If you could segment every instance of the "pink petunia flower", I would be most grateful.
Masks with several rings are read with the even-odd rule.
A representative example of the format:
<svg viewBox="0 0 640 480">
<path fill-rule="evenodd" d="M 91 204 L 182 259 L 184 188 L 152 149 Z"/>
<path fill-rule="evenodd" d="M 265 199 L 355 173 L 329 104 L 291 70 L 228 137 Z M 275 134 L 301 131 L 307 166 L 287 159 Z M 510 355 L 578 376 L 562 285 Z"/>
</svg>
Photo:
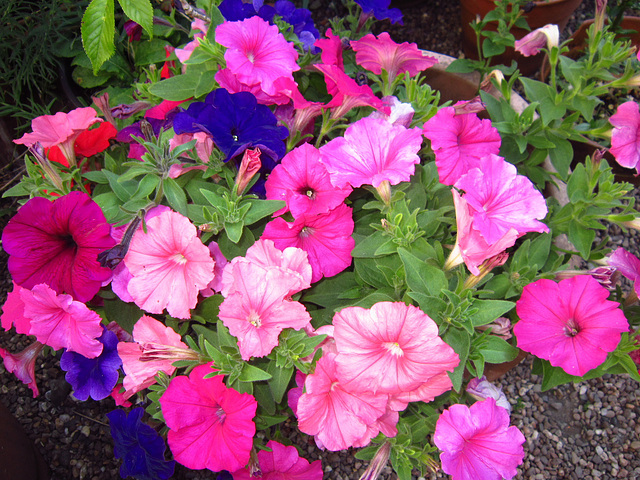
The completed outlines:
<svg viewBox="0 0 640 480">
<path fill-rule="evenodd" d="M 188 43 L 182 48 L 176 48 L 174 51 L 177 57 L 181 63 L 185 63 L 190 57 L 194 50 L 199 46 L 200 42 L 200 38 L 204 38 L 206 36 L 208 29 L 208 24 L 200 19 L 195 19 L 191 24 L 191 28 L 193 32 L 198 31 L 198 33 L 195 33 L 192 41 Z"/>
<path fill-rule="evenodd" d="M 440 183 L 447 185 L 453 185 L 464 174 L 474 167 L 478 166 L 479 159 L 490 154 L 498 154 L 501 143 L 501 138 L 496 128 L 491 125 L 491 121 L 487 119 L 481 121 L 476 114 L 472 113 L 457 115 L 454 107 L 446 107 L 440 109 L 437 114 L 426 122 L 423 127 L 423 135 L 431 141 L 431 146 L 435 154 Z"/>
<path fill-rule="evenodd" d="M 355 240 L 351 237 L 354 227 L 351 208 L 342 204 L 326 214 L 312 215 L 302 215 L 292 223 L 288 223 L 281 217 L 274 219 L 266 225 L 262 238 L 273 240 L 276 247 L 282 250 L 288 247 L 297 247 L 307 252 L 313 274 L 310 282 L 314 283 L 323 277 L 330 277 L 338 274 L 350 265 L 352 260 L 351 252 L 355 245 Z"/>
<path fill-rule="evenodd" d="M 270 95 L 278 94 L 273 83 L 277 78 L 282 77 L 293 79 L 293 72 L 299 70 L 297 63 L 298 54 L 292 43 L 287 42 L 276 25 L 271 25 L 260 17 L 254 16 L 239 22 L 226 22 L 218 26 L 216 30 L 216 42 L 228 48 L 224 56 L 227 63 L 227 68 L 243 83 L 250 85 L 259 83 L 263 91 Z"/>
<path fill-rule="evenodd" d="M 549 24 L 530 32 L 521 39 L 515 41 L 515 50 L 526 57 L 537 55 L 544 46 L 550 51 L 553 46 L 558 46 L 560 34 L 558 26 L 554 24 Z"/>
<path fill-rule="evenodd" d="M 296 278 L 277 268 L 266 269 L 250 262 L 240 262 L 229 266 L 233 280 L 232 292 L 225 299 L 220 306 L 219 318 L 234 336 L 238 339 L 239 348 L 243 360 L 248 360 L 252 357 L 262 357 L 270 353 L 274 347 L 278 345 L 278 337 L 283 328 L 293 328 L 299 330 L 310 324 L 311 317 L 301 303 L 284 299 L 289 293 L 293 282 L 297 282 Z"/>
<path fill-rule="evenodd" d="M 32 390 L 34 399 L 39 393 L 35 375 L 35 364 L 37 358 L 45 346 L 41 343 L 36 341 L 17 354 L 12 354 L 0 347 L 0 355 L 4 362 L 4 366 L 7 371 L 13 373 L 22 382 Z"/>
<path fill-rule="evenodd" d="M 640 259 L 620 246 L 606 258 L 607 264 L 611 267 L 613 267 L 621 273 L 625 277 L 634 282 L 634 290 L 636 294 L 640 296 Z"/>
<path fill-rule="evenodd" d="M 557 283 L 547 279 L 542 279 L 525 286 L 521 298 L 516 304 L 516 311 L 521 320 L 513 328 L 518 347 L 550 362 L 554 366 L 560 367 L 566 372 L 572 375 L 581 376 L 600 365 L 606 360 L 608 353 L 615 350 L 621 338 L 621 333 L 629 331 L 629 325 L 618 303 L 607 300 L 609 292 L 590 276 L 576 276 Z"/>
<path fill-rule="evenodd" d="M 214 261 L 211 257 L 208 249 L 198 237 L 196 228 L 187 218 L 177 212 L 166 211 L 146 221 L 147 233 L 140 229 L 135 233 L 124 262 L 132 277 L 127 286 L 128 292 L 139 307 L 151 313 L 161 313 L 166 308 L 170 315 L 177 318 L 190 318 L 190 310 L 196 306 L 199 291 L 205 288 L 213 278 Z"/>
<path fill-rule="evenodd" d="M 517 473 L 517 466 L 522 463 L 524 456 L 523 445 L 525 438 L 516 426 L 509 426 L 509 414 L 504 408 L 497 406 L 493 397 L 480 402 L 477 402 L 470 407 L 460 404 L 453 405 L 441 414 L 436 424 L 434 443 L 442 452 L 440 456 L 443 471 L 452 476 L 452 480 L 491 480 L 512 479 Z"/>
<path fill-rule="evenodd" d="M 286 202 L 286 207 L 273 214 L 278 216 L 289 210 L 295 219 L 303 214 L 312 215 L 326 213 L 341 204 L 352 191 L 350 186 L 339 188 L 333 186 L 327 169 L 320 161 L 320 150 L 309 144 L 304 144 L 286 154 L 279 165 L 275 167 L 265 183 L 267 200 L 282 200 Z"/>
<path fill-rule="evenodd" d="M 453 371 L 459 362 L 459 356 L 438 335 L 438 327 L 432 319 L 418 308 L 399 302 L 378 302 L 369 309 L 358 307 L 345 308 L 336 313 L 333 320 L 335 341 L 338 354 L 336 360 L 340 381 L 354 391 L 369 391 L 376 393 L 398 394 L 414 390 L 432 378 L 446 371 Z"/>
<path fill-rule="evenodd" d="M 327 167 L 333 184 L 338 187 L 343 188 L 349 185 L 355 188 L 365 184 L 377 187 L 384 181 L 388 181 L 392 186 L 404 181 L 408 181 L 415 170 L 415 166 L 420 160 L 418 154 L 423 141 L 418 128 L 408 129 L 398 125 L 393 125 L 384 120 L 365 117 L 350 125 L 342 137 L 335 138 L 320 149 L 322 163 Z"/>
<path fill-rule="evenodd" d="M 103 345 L 97 338 L 102 335 L 101 317 L 82 303 L 74 300 L 70 295 L 63 294 L 59 295 L 45 284 L 35 285 L 31 290 L 24 288 L 20 290 L 20 297 L 24 305 L 24 316 L 30 319 L 31 326 L 28 334 L 35 335 L 37 340 L 55 349 L 65 348 L 70 351 L 78 353 L 88 358 L 96 358 L 102 351 Z"/>
<path fill-rule="evenodd" d="M 336 66 L 343 70 L 343 57 L 342 52 L 344 48 L 340 37 L 333 35 L 332 31 L 329 27 L 326 32 L 326 39 L 318 39 L 313 45 L 321 49 L 321 60 L 323 64 Z"/>
<path fill-rule="evenodd" d="M 110 235 L 110 228 L 100 208 L 87 194 L 80 192 L 72 192 L 52 202 L 42 197 L 36 197 L 29 200 L 8 223 L 2 234 L 2 246 L 9 255 L 8 268 L 15 282 L 26 289 L 44 282 L 58 293 L 68 293 L 80 302 L 86 302 L 93 298 L 103 284 L 111 278 L 113 272 L 108 268 L 101 267 L 97 260 L 97 254 L 114 246 L 115 242 Z"/>
<path fill-rule="evenodd" d="M 507 410 L 508 413 L 511 413 L 511 405 L 503 391 L 501 386 L 497 386 L 487 380 L 484 375 L 479 378 L 473 378 L 468 384 L 466 390 L 467 393 L 477 400 L 481 401 L 488 398 L 493 398 L 496 402 L 497 405 Z"/>
<path fill-rule="evenodd" d="M 400 102 L 396 96 L 386 96 L 382 98 L 383 106 L 389 109 L 389 113 L 387 114 L 382 111 L 374 111 L 368 116 L 371 118 L 377 118 L 385 120 L 393 125 L 398 125 L 409 128 L 415 112 L 411 104 Z"/>
<path fill-rule="evenodd" d="M 282 105 L 288 103 L 290 99 L 286 93 L 280 91 L 278 87 L 278 82 L 283 79 L 293 82 L 293 80 L 287 77 L 278 77 L 274 82 L 274 94 L 268 94 L 262 88 L 261 83 L 256 83 L 248 84 L 241 81 L 238 76 L 229 69 L 225 68 L 218 71 L 215 75 L 215 79 L 221 87 L 225 89 L 230 93 L 247 92 L 251 93 L 256 97 L 257 103 L 265 105 Z"/>
<path fill-rule="evenodd" d="M 297 449 L 292 446 L 285 446 L 275 441 L 271 440 L 266 444 L 271 451 L 260 450 L 257 454 L 261 474 L 259 478 L 263 480 L 322 480 L 323 476 L 321 461 L 317 460 L 310 464 L 306 459 L 299 457 Z M 257 478 L 251 474 L 248 468 L 246 468 L 232 473 L 234 480 L 251 480 Z"/>
<path fill-rule="evenodd" d="M 31 327 L 31 320 L 24 316 L 24 303 L 21 298 L 20 293 L 24 289 L 14 282 L 12 291 L 8 293 L 7 298 L 2 308 L 3 313 L 0 319 L 2 328 L 9 331 L 14 325 L 17 333 L 28 335 Z"/>
<path fill-rule="evenodd" d="M 527 177 L 517 174 L 517 168 L 497 155 L 490 155 L 479 160 L 478 167 L 461 176 L 455 184 L 455 187 L 465 191 L 464 198 L 467 203 L 473 223 L 473 228 L 478 230 L 489 244 L 497 243 L 512 227 L 521 235 L 530 232 L 548 232 L 549 228 L 538 220 L 545 217 L 548 211 L 544 197 Z"/>
<path fill-rule="evenodd" d="M 638 104 L 632 100 L 619 105 L 615 114 L 610 117 L 609 121 L 614 127 L 612 134 L 610 151 L 620 165 L 626 168 L 634 168 L 640 173 L 638 165 L 640 162 L 640 112 Z"/>
<path fill-rule="evenodd" d="M 387 32 L 383 32 L 376 37 L 371 33 L 356 41 L 351 41 L 351 45 L 356 54 L 356 62 L 364 68 L 380 76 L 383 70 L 388 73 L 387 83 L 393 82 L 397 75 L 407 72 L 412 76 L 431 67 L 437 63 L 437 59 L 425 55 L 418 49 L 416 44 L 405 42 L 398 44 L 392 40 Z"/>
<path fill-rule="evenodd" d="M 244 467 L 249 460 L 256 426 L 252 420 L 256 413 L 257 403 L 252 395 L 245 393 L 241 394 L 234 390 L 225 386 L 221 375 L 205 379 L 204 376 L 212 372 L 211 364 L 197 366 L 189 376 L 178 376 L 173 378 L 165 392 L 159 400 L 165 421 L 169 428 L 168 443 L 176 461 L 191 469 L 207 469 L 217 472 L 222 470 L 235 471 Z"/>
</svg>

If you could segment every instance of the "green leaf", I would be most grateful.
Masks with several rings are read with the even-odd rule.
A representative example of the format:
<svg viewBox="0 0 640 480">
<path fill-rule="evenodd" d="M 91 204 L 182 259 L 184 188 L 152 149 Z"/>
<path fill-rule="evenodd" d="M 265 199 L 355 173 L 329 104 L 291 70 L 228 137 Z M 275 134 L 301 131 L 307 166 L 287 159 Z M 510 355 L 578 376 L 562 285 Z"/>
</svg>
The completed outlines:
<svg viewBox="0 0 640 480">
<path fill-rule="evenodd" d="M 287 390 L 295 369 L 293 366 L 281 368 L 277 366 L 275 361 L 270 361 L 267 367 L 267 372 L 273 377 L 269 380 L 268 384 L 275 403 L 280 403 L 282 400 L 284 395 Z"/>
<path fill-rule="evenodd" d="M 152 40 L 135 42 L 132 44 L 135 49 L 135 65 L 138 66 L 148 66 L 147 65 L 160 63 L 166 60 L 165 46 L 168 44 L 166 40 L 156 38 Z"/>
<path fill-rule="evenodd" d="M 105 84 L 112 78 L 112 74 L 100 72 L 99 74 L 95 74 L 91 68 L 77 67 L 72 72 L 72 79 L 79 85 L 84 88 L 94 88 Z"/>
<path fill-rule="evenodd" d="M 135 324 L 145 313 L 133 303 L 126 303 L 117 298 L 113 300 L 104 300 L 104 308 L 106 316 L 108 320 L 117 322 L 118 325 L 131 334 Z"/>
<path fill-rule="evenodd" d="M 90 171 L 85 173 L 84 172 L 82 176 L 88 180 L 92 182 L 98 183 L 101 184 L 108 184 L 108 181 L 103 171 L 99 170 L 101 171 Z"/>
<path fill-rule="evenodd" d="M 514 347 L 501 338 L 493 335 L 489 335 L 484 339 L 486 342 L 478 351 L 484 358 L 486 362 L 496 364 L 508 362 L 515 359 L 519 353 L 519 349 Z"/>
<path fill-rule="evenodd" d="M 512 309 L 516 304 L 512 302 L 499 300 L 474 300 L 473 307 L 478 309 L 471 319 L 473 326 L 476 327 L 488 324 Z"/>
<path fill-rule="evenodd" d="M 363 238 L 356 239 L 356 245 L 351 254 L 353 258 L 372 258 L 376 256 L 376 251 L 390 240 L 389 238 L 379 231 L 375 231 L 374 233 Z"/>
<path fill-rule="evenodd" d="M 572 173 L 567 184 L 567 192 L 571 202 L 576 202 L 582 200 L 586 200 L 586 196 L 589 192 L 589 182 L 588 175 L 584 166 L 584 164 L 578 164 Z"/>
<path fill-rule="evenodd" d="M 456 391 L 460 391 L 466 364 L 470 348 L 470 336 L 465 330 L 456 328 L 449 328 L 442 338 L 449 346 L 451 346 L 458 355 L 460 359 L 460 363 L 455 369 L 453 373 L 449 373 L 449 376 Z"/>
<path fill-rule="evenodd" d="M 268 373 L 263 370 L 248 363 L 244 363 L 239 378 L 240 381 L 245 382 L 252 382 L 268 380 L 273 377 Z"/>
<path fill-rule="evenodd" d="M 150 93 L 164 99 L 174 101 L 182 101 L 194 97 L 196 89 L 200 82 L 200 78 L 203 74 L 200 72 L 188 73 L 175 76 L 161 81 L 152 85 L 149 89 Z"/>
<path fill-rule="evenodd" d="M 149 36 L 151 38 L 153 38 L 153 8 L 149 0 L 118 0 L 121 7 L 127 17 L 141 26 Z"/>
<path fill-rule="evenodd" d="M 112 56 L 115 50 L 114 39 L 115 31 L 114 0 L 92 0 L 85 12 L 82 19 L 81 32 L 84 50 L 91 61 L 94 74 L 96 74 L 102 64 Z"/>
<path fill-rule="evenodd" d="M 286 206 L 286 202 L 279 200 L 246 199 L 241 203 L 248 202 L 251 206 L 250 210 L 246 214 L 243 220 L 244 220 L 245 225 L 250 225 L 270 215 Z"/>
<path fill-rule="evenodd" d="M 398 253 L 404 265 L 406 278 L 407 283 L 412 291 L 435 296 L 439 296 L 442 290 L 447 287 L 447 282 L 446 277 L 443 271 L 422 261 L 407 250 L 403 248 L 399 248 Z"/>
<path fill-rule="evenodd" d="M 127 181 L 124 182 L 120 181 L 120 177 L 116 174 L 108 170 L 102 170 L 104 173 L 114 194 L 123 202 L 128 201 L 137 187 L 137 182 Z"/>
<path fill-rule="evenodd" d="M 569 226 L 568 236 L 570 241 L 578 251 L 581 257 L 586 260 L 588 259 L 591 251 L 591 248 L 595 239 L 595 231 L 585 227 L 579 223 L 574 219 Z"/>
<path fill-rule="evenodd" d="M 549 150 L 549 156 L 552 163 L 564 181 L 567 181 L 570 164 L 573 158 L 573 147 L 569 141 L 560 137 L 548 134 L 547 136 L 555 143 L 556 147 Z"/>
<path fill-rule="evenodd" d="M 551 246 L 552 236 L 551 234 L 541 234 L 531 242 L 528 257 L 528 264 L 533 267 L 535 265 L 539 271 L 544 266 L 549 256 Z"/>
<path fill-rule="evenodd" d="M 184 191 L 173 178 L 168 177 L 163 180 L 163 191 L 168 202 L 171 207 L 183 215 L 187 217 L 187 198 Z"/>
</svg>

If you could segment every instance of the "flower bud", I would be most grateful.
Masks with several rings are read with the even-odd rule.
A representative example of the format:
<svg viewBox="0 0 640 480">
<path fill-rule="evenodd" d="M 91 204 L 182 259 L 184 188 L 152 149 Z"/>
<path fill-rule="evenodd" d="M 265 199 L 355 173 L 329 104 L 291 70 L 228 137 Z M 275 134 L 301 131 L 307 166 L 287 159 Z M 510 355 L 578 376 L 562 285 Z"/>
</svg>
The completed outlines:
<svg viewBox="0 0 640 480">
<path fill-rule="evenodd" d="M 491 335 L 497 336 L 505 340 L 509 340 L 512 336 L 511 331 L 511 323 L 509 319 L 504 317 L 498 317 L 493 323 L 486 325 L 481 326 L 476 328 L 483 331 L 490 330 Z"/>
<path fill-rule="evenodd" d="M 482 378 L 475 378 L 470 381 L 467 387 L 466 392 L 479 401 L 484 400 L 488 398 L 492 398 L 496 401 L 496 405 L 506 409 L 511 414 L 511 406 L 504 393 L 503 392 L 501 387 L 496 386 L 487 380 L 485 376 L 480 377 Z"/>
<path fill-rule="evenodd" d="M 548 24 L 531 32 L 519 40 L 515 41 L 515 50 L 527 57 L 536 55 L 546 46 L 549 50 L 553 47 L 559 45 L 559 30 L 557 25 L 552 24 Z"/>
<path fill-rule="evenodd" d="M 249 149 L 245 150 L 238 173 L 235 184 L 236 186 L 236 193 L 240 196 L 251 180 L 261 167 L 261 163 L 260 156 L 261 152 L 259 148 L 254 149 Z"/>
<path fill-rule="evenodd" d="M 358 480 L 376 480 L 379 476 L 384 468 L 387 464 L 390 455 L 391 449 L 391 442 L 386 441 L 378 450 L 375 454 L 366 470 L 361 476 Z"/>
</svg>

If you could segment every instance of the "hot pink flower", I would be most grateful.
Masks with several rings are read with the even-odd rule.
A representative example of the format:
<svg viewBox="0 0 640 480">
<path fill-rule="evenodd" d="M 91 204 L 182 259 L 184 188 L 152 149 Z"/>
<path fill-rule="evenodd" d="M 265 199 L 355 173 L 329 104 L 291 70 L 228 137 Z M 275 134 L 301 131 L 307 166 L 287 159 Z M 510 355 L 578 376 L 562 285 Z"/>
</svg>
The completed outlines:
<svg viewBox="0 0 640 480">
<path fill-rule="evenodd" d="M 435 154 L 440 182 L 446 185 L 452 185 L 471 168 L 478 166 L 479 159 L 490 154 L 498 154 L 501 143 L 501 139 L 497 129 L 492 126 L 490 119 L 482 120 L 474 113 L 456 115 L 454 107 L 446 107 L 439 110 L 437 114 L 425 123 L 423 127 L 423 135 L 431 141 L 431 146 Z"/>
<path fill-rule="evenodd" d="M 328 277 L 338 274 L 350 265 L 352 260 L 351 253 L 355 245 L 355 240 L 351 237 L 354 227 L 351 208 L 342 204 L 328 213 L 310 216 L 304 214 L 292 223 L 288 223 L 280 217 L 273 220 L 266 225 L 262 238 L 273 240 L 276 247 L 282 250 L 288 247 L 297 247 L 307 252 L 313 273 L 312 284 L 324 276 Z"/>
<path fill-rule="evenodd" d="M 196 367 L 189 376 L 178 376 L 173 378 L 165 392 L 159 400 L 165 421 L 169 428 L 168 443 L 176 461 L 191 469 L 200 469 L 207 468 L 215 472 L 223 470 L 235 471 L 244 467 L 249 460 L 256 426 L 252 420 L 256 413 L 257 403 L 254 397 L 248 393 L 241 394 L 234 390 L 225 386 L 221 375 L 205 379 L 204 376 L 212 372 L 211 364 Z"/>
<path fill-rule="evenodd" d="M 339 378 L 351 390 L 397 394 L 414 390 L 433 377 L 446 371 L 453 371 L 459 362 L 459 356 L 438 335 L 438 327 L 432 319 L 418 308 L 399 302 L 380 302 L 367 309 L 359 307 L 350 307 L 340 310 L 334 317 L 334 336 L 338 353 L 336 358 Z"/>
<path fill-rule="evenodd" d="M 300 302 L 285 300 L 292 286 L 291 281 L 296 279 L 276 268 L 266 269 L 252 263 L 240 262 L 230 266 L 233 278 L 232 293 L 226 297 L 220 307 L 219 317 L 232 335 L 238 338 L 239 348 L 243 360 L 248 360 L 252 357 L 261 357 L 269 354 L 274 347 L 278 345 L 278 337 L 283 328 L 292 328 L 298 330 L 308 325 L 311 319 L 304 306 Z"/>
<path fill-rule="evenodd" d="M 610 117 L 609 121 L 614 127 L 611 140 L 612 145 L 610 150 L 619 164 L 626 168 L 635 168 L 639 172 L 638 164 L 640 163 L 640 113 L 638 104 L 632 100 L 619 105 L 615 114 Z"/>
<path fill-rule="evenodd" d="M 258 103 L 266 105 L 282 105 L 288 103 L 290 99 L 286 94 L 280 91 L 277 86 L 279 81 L 283 78 L 292 82 L 294 81 L 287 77 L 279 77 L 274 82 L 274 94 L 269 94 L 263 91 L 261 83 L 248 84 L 243 82 L 230 69 L 226 68 L 218 71 L 215 75 L 215 79 L 221 87 L 226 89 L 229 93 L 250 92 L 255 96 Z"/>
<path fill-rule="evenodd" d="M 7 371 L 15 374 L 17 378 L 32 390 L 34 399 L 40 394 L 36 383 L 35 370 L 35 364 L 37 358 L 44 347 L 42 343 L 36 341 L 19 353 L 15 354 L 10 353 L 4 349 L 0 348 L 0 357 L 2 357 L 4 362 L 4 366 Z"/>
<path fill-rule="evenodd" d="M 440 456 L 443 471 L 452 476 L 452 480 L 491 480 L 512 479 L 517 473 L 517 466 L 522 463 L 524 455 L 523 445 L 525 438 L 516 426 L 509 426 L 509 414 L 505 409 L 497 406 L 494 399 L 490 398 L 480 402 L 477 402 L 470 407 L 460 404 L 453 405 L 441 414 L 436 424 L 434 443 L 442 452 Z"/>
<path fill-rule="evenodd" d="M 518 347 L 539 357 L 550 361 L 551 365 L 560 367 L 571 375 L 581 376 L 605 362 L 608 353 L 615 350 L 621 338 L 621 333 L 629 331 L 629 325 L 618 303 L 607 300 L 609 292 L 590 276 L 576 276 L 557 283 L 547 279 L 542 279 L 526 286 L 520 299 L 515 306 L 520 320 L 513 328 Z"/>
<path fill-rule="evenodd" d="M 108 268 L 101 267 L 97 260 L 97 256 L 100 252 L 113 247 L 115 243 L 110 234 L 110 228 L 100 208 L 87 194 L 80 192 L 72 192 L 52 202 L 42 197 L 36 197 L 29 200 L 8 223 L 2 234 L 2 246 L 9 255 L 8 268 L 15 282 L 25 288 L 30 288 L 44 282 L 57 292 L 70 294 L 76 299 L 83 302 L 89 301 L 111 277 L 112 271 Z"/>
<path fill-rule="evenodd" d="M 323 476 L 321 461 L 317 460 L 310 464 L 306 459 L 299 457 L 297 449 L 292 446 L 287 447 L 275 441 L 271 440 L 266 444 L 271 451 L 260 450 L 257 455 L 261 474 L 260 478 L 263 480 L 322 480 Z M 233 480 L 251 480 L 255 478 L 246 467 L 245 469 L 233 472 Z"/>
<path fill-rule="evenodd" d="M 387 72 L 389 82 L 393 81 L 397 75 L 407 72 L 412 76 L 431 67 L 438 62 L 435 58 L 424 55 L 417 47 L 415 43 L 407 43 L 397 44 L 392 40 L 387 32 L 383 32 L 376 37 L 371 33 L 356 41 L 351 41 L 351 45 L 356 54 L 356 62 L 364 68 L 380 76 L 383 70 Z"/>
<path fill-rule="evenodd" d="M 324 107 L 322 103 L 316 102 L 311 102 L 305 99 L 298 89 L 298 85 L 292 80 L 285 78 L 279 78 L 275 83 L 276 88 L 281 94 L 285 95 L 293 102 L 293 106 L 287 105 L 276 109 L 275 113 L 277 118 L 288 127 L 291 137 L 298 132 L 305 132 L 310 129 L 308 133 L 313 134 L 313 120 L 320 115 Z M 286 116 L 284 112 L 289 112 L 289 120 L 281 121 Z"/>
<path fill-rule="evenodd" d="M 2 328 L 9 331 L 14 325 L 18 334 L 29 334 L 31 326 L 31 320 L 24 316 L 24 303 L 21 298 L 20 293 L 24 289 L 14 282 L 13 283 L 13 290 L 7 294 L 7 298 L 2 308 L 3 313 L 0 319 Z"/>
<path fill-rule="evenodd" d="M 637 295 L 640 295 L 640 259 L 623 248 L 619 247 L 612 253 L 606 259 L 609 266 L 616 269 L 625 277 L 634 282 L 634 289 Z"/>
<path fill-rule="evenodd" d="M 70 351 L 78 353 L 88 358 L 94 358 L 100 355 L 104 346 L 97 338 L 102 335 L 101 317 L 95 312 L 87 308 L 83 303 L 76 301 L 69 295 L 64 294 L 59 295 L 45 284 L 40 284 L 35 286 L 30 290 L 24 288 L 20 290 L 20 297 L 24 305 L 24 316 L 30 319 L 31 323 L 30 334 L 36 336 L 37 340 L 55 349 L 65 348 Z"/>
<path fill-rule="evenodd" d="M 293 79 L 292 72 L 299 70 L 297 63 L 298 54 L 293 45 L 286 40 L 275 25 L 271 25 L 260 17 L 254 16 L 242 21 L 234 22 L 226 22 L 218 26 L 216 30 L 216 42 L 228 48 L 224 55 L 227 63 L 227 68 L 243 83 L 250 85 L 259 83 L 263 91 L 270 95 L 278 93 L 272 84 L 277 78 L 282 77 Z"/>
<path fill-rule="evenodd" d="M 147 233 L 140 229 L 135 233 L 124 262 L 133 277 L 128 284 L 128 292 L 139 307 L 151 313 L 161 313 L 166 308 L 169 314 L 177 318 L 190 318 L 190 309 L 194 308 L 197 302 L 198 292 L 206 287 L 213 278 L 214 262 L 207 247 L 198 239 L 196 227 L 185 217 L 177 212 L 167 211 L 146 221 Z"/>
<path fill-rule="evenodd" d="M 326 65 L 334 65 L 343 70 L 343 55 L 342 57 L 343 46 L 340 37 L 333 35 L 332 30 L 328 29 L 326 33 L 326 39 L 317 39 L 314 45 L 322 50 L 321 57 L 322 63 Z"/>
<path fill-rule="evenodd" d="M 333 186 L 327 169 L 320 161 L 320 151 L 310 144 L 304 144 L 286 154 L 279 165 L 275 167 L 265 183 L 267 199 L 282 200 L 286 202 L 287 206 L 273 215 L 279 215 L 290 210 L 294 218 L 303 214 L 312 215 L 326 213 L 341 204 L 352 191 L 350 186 L 339 188 Z"/>
<path fill-rule="evenodd" d="M 343 137 L 336 137 L 320 149 L 322 163 L 327 167 L 333 184 L 338 187 L 343 188 L 347 186 L 358 187 L 365 184 L 377 187 L 385 180 L 394 185 L 404 181 L 408 181 L 415 170 L 415 166 L 420 160 L 418 154 L 422 141 L 419 129 L 407 129 L 398 125 L 393 125 L 384 120 L 364 117 L 348 127 Z"/>
</svg>

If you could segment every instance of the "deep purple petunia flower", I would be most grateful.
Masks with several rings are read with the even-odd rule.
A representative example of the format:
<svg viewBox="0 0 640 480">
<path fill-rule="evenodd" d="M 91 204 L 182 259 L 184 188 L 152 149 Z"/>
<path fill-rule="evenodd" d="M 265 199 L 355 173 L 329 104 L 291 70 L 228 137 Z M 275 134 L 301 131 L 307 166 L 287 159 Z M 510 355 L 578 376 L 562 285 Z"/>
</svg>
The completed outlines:
<svg viewBox="0 0 640 480">
<path fill-rule="evenodd" d="M 30 199 L 9 222 L 2 233 L 2 246 L 9 255 L 8 268 L 16 284 L 29 289 L 40 283 L 45 283 L 59 294 L 70 294 L 75 300 L 86 302 L 92 299 L 104 283 L 110 279 L 112 274 L 111 270 L 100 266 L 96 258 L 99 253 L 114 246 L 115 242 L 110 235 L 110 226 L 106 221 L 102 210 L 86 193 L 74 191 L 51 202 L 45 198 L 37 197 Z"/>
<path fill-rule="evenodd" d="M 67 351 L 61 356 L 60 367 L 68 373 L 64 377 L 74 390 L 74 396 L 80 400 L 87 400 L 89 396 L 96 401 L 108 397 L 117 383 L 119 375 L 117 370 L 121 367 L 122 362 L 117 352 L 118 339 L 115 333 L 105 329 L 98 339 L 103 345 L 103 351 L 98 357 L 89 359 L 77 353 Z"/>
<path fill-rule="evenodd" d="M 174 474 L 175 460 L 168 461 L 163 458 L 166 447 L 164 440 L 153 428 L 141 421 L 144 412 L 143 408 L 139 407 L 132 410 L 127 414 L 121 409 L 113 411 L 107 414 L 110 422 L 111 434 L 114 441 L 114 451 L 116 458 L 124 459 L 120 469 L 121 478 L 133 477 L 139 480 L 166 480 Z"/>
<path fill-rule="evenodd" d="M 402 16 L 403 18 L 402 12 L 397 8 L 393 8 L 389 9 L 390 0 L 354 0 L 362 9 L 365 14 L 373 14 L 374 17 L 379 20 L 388 19 L 393 23 L 398 23 L 403 26 Z"/>
</svg>

